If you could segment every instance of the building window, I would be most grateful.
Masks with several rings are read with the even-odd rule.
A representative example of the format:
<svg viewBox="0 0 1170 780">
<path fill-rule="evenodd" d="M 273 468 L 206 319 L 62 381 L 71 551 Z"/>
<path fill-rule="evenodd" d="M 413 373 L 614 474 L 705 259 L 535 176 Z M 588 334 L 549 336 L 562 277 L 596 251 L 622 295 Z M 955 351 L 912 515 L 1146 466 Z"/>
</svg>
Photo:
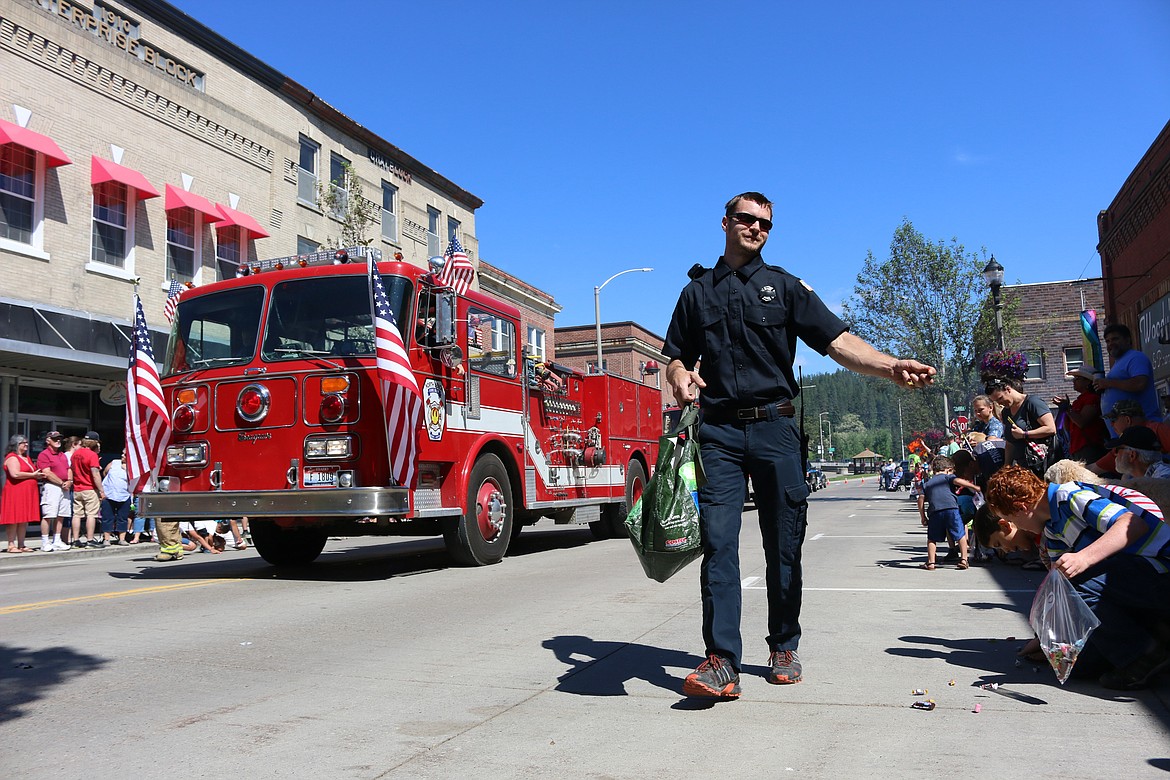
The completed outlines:
<svg viewBox="0 0 1170 780">
<path fill-rule="evenodd" d="M 387 241 L 396 243 L 398 239 L 398 229 L 397 210 L 398 188 L 383 180 L 382 185 L 382 213 L 381 218 L 382 238 Z"/>
<path fill-rule="evenodd" d="M 461 223 L 452 217 L 448 217 L 447 221 L 448 227 L 448 244 L 453 243 L 455 239 L 461 236 L 460 231 Z"/>
<path fill-rule="evenodd" d="M 320 244 L 302 236 L 297 236 L 297 249 L 296 251 L 298 255 L 305 255 L 317 252 L 320 248 Z"/>
<path fill-rule="evenodd" d="M 441 255 L 442 251 L 439 234 L 441 215 L 439 211 L 432 207 L 427 207 L 428 220 L 427 237 L 428 255 L 432 257 Z"/>
<path fill-rule="evenodd" d="M 114 181 L 107 181 L 93 187 L 93 214 L 91 258 L 93 262 L 105 264 L 128 270 L 127 265 L 129 241 L 129 224 L 133 209 L 129 196 L 129 189 L 125 184 Z"/>
<path fill-rule="evenodd" d="M 245 251 L 247 237 L 244 227 L 233 225 L 231 226 L 217 229 L 216 256 L 217 271 L 219 280 L 236 278 L 241 261 Z"/>
<path fill-rule="evenodd" d="M 1024 380 L 1041 380 L 1045 378 L 1044 366 L 1043 362 L 1044 358 L 1043 350 L 1035 349 L 1037 350 L 1023 350 L 1028 363 L 1028 369 Z"/>
<path fill-rule="evenodd" d="M 330 191 L 332 198 L 330 216 L 339 220 L 343 219 L 348 208 L 349 196 L 347 169 L 350 165 L 349 160 L 332 152 L 330 158 Z"/>
<path fill-rule="evenodd" d="M 1064 348 L 1065 373 L 1067 373 L 1082 367 L 1084 363 L 1083 358 L 1083 348 Z"/>
<path fill-rule="evenodd" d="M 196 264 L 198 236 L 195 211 L 191 208 L 176 208 L 167 212 L 167 259 L 166 278 L 177 278 L 181 282 L 196 281 L 197 264 Z"/>
<path fill-rule="evenodd" d="M 299 160 L 297 175 L 297 197 L 299 202 L 316 208 L 318 178 L 317 173 L 317 163 L 320 146 L 309 139 L 300 137 Z"/>
<path fill-rule="evenodd" d="M 546 358 L 545 339 L 545 333 L 543 330 L 530 326 L 527 329 L 527 353 L 538 360 L 542 361 Z"/>
<path fill-rule="evenodd" d="M 468 310 L 468 349 L 469 365 L 475 371 L 513 379 L 516 375 L 515 342 L 515 326 L 512 321 L 490 312 L 473 307 Z"/>
<path fill-rule="evenodd" d="M 33 245 L 34 241 L 37 206 L 37 154 L 32 150 L 13 143 L 0 145 L 0 237 L 22 244 Z"/>
</svg>

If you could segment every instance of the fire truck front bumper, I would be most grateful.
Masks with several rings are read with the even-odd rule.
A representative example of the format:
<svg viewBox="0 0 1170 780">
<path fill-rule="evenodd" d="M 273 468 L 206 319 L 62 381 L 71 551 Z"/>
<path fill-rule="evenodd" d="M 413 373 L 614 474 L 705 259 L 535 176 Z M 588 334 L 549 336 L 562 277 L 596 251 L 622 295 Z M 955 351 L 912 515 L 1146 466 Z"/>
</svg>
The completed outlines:
<svg viewBox="0 0 1170 780">
<path fill-rule="evenodd" d="M 323 517 L 346 518 L 405 516 L 409 511 L 409 491 L 406 487 L 388 488 L 360 488 L 305 490 L 174 492 L 166 493 L 146 493 L 141 496 L 142 516 L 160 519 L 220 519 L 242 517 Z"/>
</svg>

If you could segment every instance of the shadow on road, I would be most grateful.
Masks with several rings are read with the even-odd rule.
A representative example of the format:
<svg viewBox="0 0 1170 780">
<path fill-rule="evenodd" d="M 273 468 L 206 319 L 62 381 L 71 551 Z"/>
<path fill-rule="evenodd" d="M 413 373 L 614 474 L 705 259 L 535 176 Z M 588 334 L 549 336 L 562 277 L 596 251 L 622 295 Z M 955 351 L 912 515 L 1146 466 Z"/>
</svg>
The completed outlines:
<svg viewBox="0 0 1170 780">
<path fill-rule="evenodd" d="M 665 690 L 682 695 L 683 677 L 704 659 L 686 652 L 626 642 L 597 640 L 581 635 L 555 636 L 542 642 L 543 647 L 552 651 L 557 660 L 571 667 L 558 677 L 557 691 L 588 696 L 628 696 L 625 685 L 628 680 L 640 679 Z M 667 667 L 687 671 L 668 673 Z"/>
<path fill-rule="evenodd" d="M 73 678 L 100 669 L 108 660 L 76 651 L 66 647 L 53 647 L 36 650 L 0 644 L 0 658 L 4 659 L 0 667 L 0 724 L 23 716 L 25 707 L 50 693 L 51 689 Z"/>
<path fill-rule="evenodd" d="M 455 567 L 440 538 L 427 537 L 409 539 L 397 538 L 381 543 L 370 544 L 368 540 L 330 539 L 318 560 L 303 566 L 273 566 L 255 555 L 187 553 L 181 561 L 162 563 L 153 561 L 152 557 L 137 557 L 124 561 L 126 566 L 140 565 L 139 571 L 111 570 L 108 575 L 113 579 L 171 581 L 196 579 L 250 579 L 331 582 L 369 582 L 431 573 Z M 511 541 L 507 557 L 519 557 L 559 549 L 573 549 L 591 543 L 592 533 L 586 528 L 566 530 L 527 530 Z"/>
</svg>

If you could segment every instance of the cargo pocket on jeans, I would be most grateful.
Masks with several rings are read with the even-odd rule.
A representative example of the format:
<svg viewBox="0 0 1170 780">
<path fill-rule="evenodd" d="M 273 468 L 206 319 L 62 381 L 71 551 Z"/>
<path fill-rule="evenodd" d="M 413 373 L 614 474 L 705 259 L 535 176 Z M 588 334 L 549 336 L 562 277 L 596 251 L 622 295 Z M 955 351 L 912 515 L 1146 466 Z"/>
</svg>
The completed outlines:
<svg viewBox="0 0 1170 780">
<path fill-rule="evenodd" d="M 806 483 L 802 482 L 797 485 L 790 486 L 785 488 L 785 500 L 788 506 L 786 513 L 789 517 L 792 524 L 791 531 L 791 536 L 795 542 L 797 552 L 803 544 L 807 526 L 807 497 L 811 493 Z"/>
</svg>

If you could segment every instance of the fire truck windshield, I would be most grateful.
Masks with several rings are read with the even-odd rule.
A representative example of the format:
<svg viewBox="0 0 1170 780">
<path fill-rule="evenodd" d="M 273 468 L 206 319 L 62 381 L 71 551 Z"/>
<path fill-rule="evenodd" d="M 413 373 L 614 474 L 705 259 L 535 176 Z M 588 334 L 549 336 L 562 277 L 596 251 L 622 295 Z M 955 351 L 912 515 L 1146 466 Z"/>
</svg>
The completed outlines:
<svg viewBox="0 0 1170 780">
<path fill-rule="evenodd" d="M 247 363 L 254 357 L 264 295 L 264 287 L 257 285 L 189 298 L 179 305 L 172 329 L 163 370 L 164 376 L 211 367 Z"/>
<path fill-rule="evenodd" d="M 374 354 L 374 341 L 369 284 L 365 275 L 334 275 L 321 277 L 309 277 L 280 282 L 274 286 L 261 351 L 262 360 L 274 361 L 323 356 L 368 356 Z M 405 324 L 409 319 L 404 311 L 412 299 L 412 285 L 406 278 L 395 276 L 383 276 L 385 290 L 403 340 L 407 340 Z"/>
</svg>

